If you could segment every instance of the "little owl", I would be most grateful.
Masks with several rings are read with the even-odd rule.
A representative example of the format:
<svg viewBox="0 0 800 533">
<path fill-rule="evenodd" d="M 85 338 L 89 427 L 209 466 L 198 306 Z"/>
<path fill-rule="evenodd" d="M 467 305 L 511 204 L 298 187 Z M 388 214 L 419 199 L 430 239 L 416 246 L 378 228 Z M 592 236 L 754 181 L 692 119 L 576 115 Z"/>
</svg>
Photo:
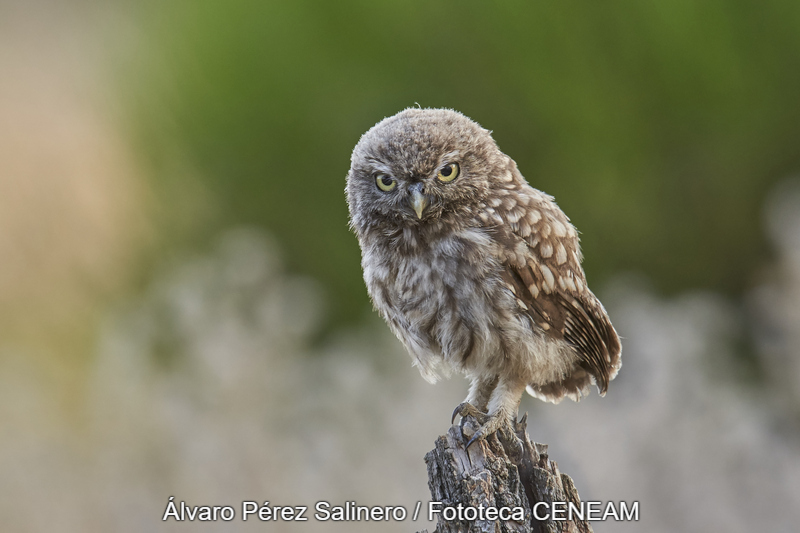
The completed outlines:
<svg viewBox="0 0 800 533">
<path fill-rule="evenodd" d="M 374 306 L 406 348 L 425 379 L 435 383 L 441 371 L 460 370 L 472 381 L 466 398 L 452 415 L 473 416 L 481 425 L 467 445 L 515 422 L 523 391 L 543 400 L 558 403 L 566 396 L 578 402 L 594 382 L 602 396 L 620 368 L 620 342 L 603 306 L 587 286 L 577 232 L 551 196 L 531 187 L 517 169 L 516 163 L 499 149 L 488 131 L 455 110 L 410 108 L 379 122 L 363 135 L 353 151 L 346 189 L 351 224 L 361 247 L 364 279 Z"/>
</svg>

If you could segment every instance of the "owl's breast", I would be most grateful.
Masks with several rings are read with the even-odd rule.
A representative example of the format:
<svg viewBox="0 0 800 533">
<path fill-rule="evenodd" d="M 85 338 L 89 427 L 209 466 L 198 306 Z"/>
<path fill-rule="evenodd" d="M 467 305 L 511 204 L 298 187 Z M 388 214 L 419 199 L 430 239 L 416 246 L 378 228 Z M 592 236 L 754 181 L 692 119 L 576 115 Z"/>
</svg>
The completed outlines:
<svg viewBox="0 0 800 533">
<path fill-rule="evenodd" d="M 502 269 L 496 244 L 487 232 L 480 228 L 470 228 L 408 247 L 399 246 L 395 243 L 377 241 L 362 247 L 364 275 L 368 290 L 375 306 L 412 355 L 426 378 L 434 379 L 436 366 L 440 363 L 462 370 L 486 361 L 482 354 L 490 352 L 497 353 L 496 347 L 503 341 L 497 338 L 512 309 L 516 308 L 515 298 L 507 289 L 500 275 Z"/>
</svg>

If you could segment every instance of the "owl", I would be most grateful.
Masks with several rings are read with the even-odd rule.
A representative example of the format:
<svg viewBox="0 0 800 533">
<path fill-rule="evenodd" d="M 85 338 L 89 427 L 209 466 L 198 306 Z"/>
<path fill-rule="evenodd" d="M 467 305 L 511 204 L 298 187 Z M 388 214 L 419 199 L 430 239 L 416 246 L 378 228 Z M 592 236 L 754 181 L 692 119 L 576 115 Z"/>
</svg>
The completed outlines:
<svg viewBox="0 0 800 533">
<path fill-rule="evenodd" d="M 594 383 L 602 396 L 620 368 L 621 343 L 600 300 L 587 287 L 577 231 L 552 197 L 528 185 L 512 159 L 499 150 L 489 131 L 454 110 L 409 108 L 378 123 L 363 135 L 353 150 L 346 188 L 351 226 L 361 247 L 363 274 L 373 305 L 408 351 L 423 377 L 430 382 L 458 370 L 471 382 L 466 400 L 456 407 L 451 418 L 473 416 L 480 424 L 468 445 L 504 427 L 513 428 L 523 392 L 556 404 L 566 397 L 578 401 Z"/>
</svg>

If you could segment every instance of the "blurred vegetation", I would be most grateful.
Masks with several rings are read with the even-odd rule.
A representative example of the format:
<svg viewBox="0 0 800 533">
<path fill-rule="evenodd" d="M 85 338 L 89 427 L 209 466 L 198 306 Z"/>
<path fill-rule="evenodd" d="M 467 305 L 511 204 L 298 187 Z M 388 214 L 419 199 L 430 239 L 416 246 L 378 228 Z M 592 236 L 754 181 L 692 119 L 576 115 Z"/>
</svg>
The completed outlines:
<svg viewBox="0 0 800 533">
<path fill-rule="evenodd" d="M 245 223 L 270 228 L 281 242 L 290 269 L 311 275 L 326 286 L 336 322 L 359 316 L 367 303 L 356 240 L 348 230 L 343 188 L 351 151 L 361 134 L 380 119 L 411 105 L 457 108 L 489 129 L 532 185 L 553 195 L 582 232 L 587 273 L 595 288 L 617 271 L 644 271 L 664 293 L 703 286 L 735 293 L 745 287 L 766 250 L 759 209 L 770 184 L 800 169 L 800 5 L 796 0 L 705 0 L 584 2 L 504 1 L 309 1 L 208 0 L 147 2 L 135 6 L 144 44 L 123 67 L 132 106 L 132 130 L 164 200 L 163 235 L 200 244 L 228 225 Z M 198 180 L 205 193 L 204 207 L 191 212 L 190 232 L 169 232 L 185 210 L 183 204 Z M 194 170 L 186 175 L 175 171 L 176 159 Z"/>
</svg>

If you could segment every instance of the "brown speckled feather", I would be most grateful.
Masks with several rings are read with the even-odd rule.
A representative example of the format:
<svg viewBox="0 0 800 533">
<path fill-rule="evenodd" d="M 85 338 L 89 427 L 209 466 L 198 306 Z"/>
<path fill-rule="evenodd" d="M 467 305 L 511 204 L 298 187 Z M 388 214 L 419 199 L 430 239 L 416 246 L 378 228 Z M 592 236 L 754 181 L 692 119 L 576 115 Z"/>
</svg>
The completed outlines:
<svg viewBox="0 0 800 533">
<path fill-rule="evenodd" d="M 505 222 L 494 227 L 494 233 L 505 246 L 503 257 L 505 270 L 503 277 L 534 322 L 551 338 L 565 341 L 574 348 L 580 359 L 580 365 L 594 377 L 601 395 L 607 391 L 609 381 L 616 375 L 620 365 L 620 342 L 603 306 L 588 288 L 581 265 L 581 257 L 577 233 L 573 226 L 551 197 L 525 184 L 511 163 L 507 170 L 519 177 L 502 188 L 514 194 L 514 205 L 503 201 L 493 207 L 489 204 L 490 216 L 498 215 Z M 524 213 L 514 213 L 516 205 L 525 207 Z"/>
</svg>

